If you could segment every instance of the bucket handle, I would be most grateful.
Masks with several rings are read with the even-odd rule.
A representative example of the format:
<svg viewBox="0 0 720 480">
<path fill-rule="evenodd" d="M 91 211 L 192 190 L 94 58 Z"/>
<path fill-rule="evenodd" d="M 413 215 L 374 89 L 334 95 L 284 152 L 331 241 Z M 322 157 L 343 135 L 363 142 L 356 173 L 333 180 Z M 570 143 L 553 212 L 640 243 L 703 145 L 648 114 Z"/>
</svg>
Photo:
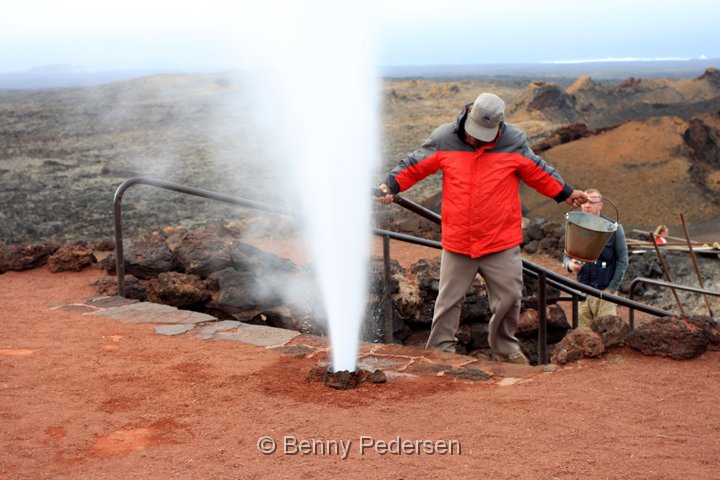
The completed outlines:
<svg viewBox="0 0 720 480">
<path fill-rule="evenodd" d="M 619 212 L 616 206 L 610 199 L 606 197 L 600 196 L 601 199 L 610 203 L 615 210 L 616 212 L 616 216 L 615 225 L 617 226 L 620 222 L 619 216 Z M 566 214 L 573 210 L 574 207 L 570 207 L 572 208 L 566 212 Z"/>
</svg>

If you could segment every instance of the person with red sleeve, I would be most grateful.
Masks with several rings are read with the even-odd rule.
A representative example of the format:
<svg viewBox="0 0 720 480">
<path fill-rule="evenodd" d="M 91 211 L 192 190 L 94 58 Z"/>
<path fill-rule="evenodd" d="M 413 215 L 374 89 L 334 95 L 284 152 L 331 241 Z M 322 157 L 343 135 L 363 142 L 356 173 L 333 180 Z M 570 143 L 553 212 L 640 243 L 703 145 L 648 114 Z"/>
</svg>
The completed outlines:
<svg viewBox="0 0 720 480">
<path fill-rule="evenodd" d="M 653 238 L 655 239 L 655 243 L 659 245 L 667 245 L 667 237 L 669 233 L 669 228 L 665 225 L 659 225 L 653 233 Z"/>
<path fill-rule="evenodd" d="M 496 360 L 525 364 L 529 363 L 515 335 L 520 308 L 523 284 L 520 245 L 522 241 L 522 217 L 519 190 L 521 180 L 543 195 L 577 207 L 588 201 L 587 194 L 566 184 L 557 172 L 531 150 L 525 134 L 515 126 L 504 122 L 504 101 L 492 93 L 481 93 L 473 103 L 465 106 L 454 123 L 441 125 L 419 149 L 404 158 L 379 187 L 385 194 L 377 199 L 385 205 L 393 201 L 393 195 L 406 190 L 429 175 L 442 169 L 442 248 L 439 291 L 435 306 L 431 332 L 425 348 L 454 353 L 462 303 L 478 271 L 485 280 L 492 317 L 489 323 L 488 342 Z"/>
</svg>

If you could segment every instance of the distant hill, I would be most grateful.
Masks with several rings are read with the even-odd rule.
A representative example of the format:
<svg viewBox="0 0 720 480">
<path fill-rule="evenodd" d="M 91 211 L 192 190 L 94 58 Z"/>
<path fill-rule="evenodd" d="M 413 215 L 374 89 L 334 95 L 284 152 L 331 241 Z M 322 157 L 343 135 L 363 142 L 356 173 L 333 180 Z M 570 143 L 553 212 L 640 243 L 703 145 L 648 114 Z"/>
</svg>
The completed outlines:
<svg viewBox="0 0 720 480">
<path fill-rule="evenodd" d="M 622 80 L 631 75 L 648 79 L 660 78 L 673 79 L 696 77 L 708 68 L 720 65 L 720 59 L 693 59 L 695 60 L 621 61 L 610 61 L 567 63 L 521 63 L 454 65 L 386 66 L 380 67 L 380 73 L 383 77 L 391 79 L 406 78 L 424 78 L 436 80 L 472 80 L 495 81 L 510 83 L 520 80 L 551 80 L 565 86 L 581 76 L 587 75 L 598 81 Z M 48 65 L 35 67 L 22 71 L 0 72 L 0 89 L 29 89 L 70 88 L 96 85 L 158 74 L 189 73 L 203 73 L 199 71 L 183 70 L 151 69 L 94 71 L 83 66 L 63 65 Z"/>
<path fill-rule="evenodd" d="M 543 153 L 544 158 L 556 166 L 566 180 L 578 188 L 597 188 L 617 206 L 622 222 L 627 225 L 680 224 L 679 214 L 683 213 L 688 222 L 697 225 L 712 221 L 716 223 L 715 232 L 720 231 L 720 161 L 716 160 L 718 146 L 708 144 L 718 141 L 720 117 L 716 115 L 697 116 L 690 124 L 676 115 L 629 121 L 599 134 L 554 147 Z M 523 196 L 528 215 L 560 219 L 569 206 L 548 199 L 527 188 Z M 693 122 L 698 124 L 693 128 L 709 132 L 709 137 L 700 132 L 695 135 L 703 136 L 695 147 L 705 149 L 693 156 L 690 141 L 690 126 Z M 614 210 L 607 204 L 607 214 L 614 217 Z"/>
<path fill-rule="evenodd" d="M 587 75 L 580 77 L 570 87 L 565 88 L 553 82 L 534 81 L 508 105 L 506 115 L 525 130 L 533 142 L 544 136 L 559 125 L 582 123 L 591 128 L 610 126 L 634 119 L 673 115 L 687 120 L 697 114 L 713 113 L 720 110 L 720 70 L 710 66 L 697 78 L 669 79 L 653 79 L 630 77 L 615 85 L 608 86 L 597 82 Z"/>
<path fill-rule="evenodd" d="M 451 80 L 484 79 L 504 80 L 522 78 L 535 80 L 548 79 L 574 79 L 586 75 L 598 80 L 621 80 L 630 76 L 649 78 L 657 78 L 678 79 L 698 76 L 706 69 L 720 64 L 720 59 L 695 59 L 689 60 L 625 61 L 606 61 L 567 63 L 516 63 L 461 65 L 395 66 L 386 66 L 381 69 L 382 75 L 389 78 L 419 78 Z"/>
<path fill-rule="evenodd" d="M 83 66 L 60 65 L 37 66 L 27 70 L 15 72 L 0 72 L 0 90 L 45 89 L 72 88 L 101 85 L 119 81 L 133 79 L 158 74 L 173 74 L 182 72 L 155 69 L 94 71 Z"/>
</svg>

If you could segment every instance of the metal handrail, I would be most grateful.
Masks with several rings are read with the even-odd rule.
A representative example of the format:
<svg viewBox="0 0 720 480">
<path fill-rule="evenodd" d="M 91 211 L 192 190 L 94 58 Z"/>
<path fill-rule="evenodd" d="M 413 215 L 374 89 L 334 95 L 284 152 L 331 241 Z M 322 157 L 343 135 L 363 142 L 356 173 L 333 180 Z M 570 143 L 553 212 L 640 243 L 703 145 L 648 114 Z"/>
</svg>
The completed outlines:
<svg viewBox="0 0 720 480">
<path fill-rule="evenodd" d="M 611 294 L 578 282 L 540 266 L 526 259 L 522 259 L 523 267 L 533 272 L 546 274 L 547 278 L 553 280 L 562 285 L 562 289 L 569 288 L 608 301 L 654 315 L 661 316 L 671 315 L 673 313 L 638 302 L 632 301 L 626 298 Z M 440 223 L 439 216 L 435 217 L 425 216 L 425 218 L 435 223 Z M 413 242 L 424 245 L 429 246 L 440 245 L 434 241 L 434 245 L 431 245 L 427 239 L 422 242 Z M 400 205 L 413 202 L 403 198 L 402 201 L 394 201 Z M 402 198 L 395 194 L 395 199 Z M 422 215 L 419 211 L 413 210 L 413 211 Z"/>
<path fill-rule="evenodd" d="M 274 206 L 255 201 L 235 197 L 206 190 L 186 186 L 148 177 L 139 176 L 130 178 L 121 183 L 114 194 L 114 215 L 116 267 L 118 290 L 118 295 L 124 297 L 126 293 L 124 278 L 124 253 L 122 229 L 122 215 L 121 206 L 123 194 L 130 186 L 141 184 L 219 201 L 240 206 L 253 208 L 274 213 L 287 214 L 293 214 L 290 210 L 282 207 Z"/>
<path fill-rule="evenodd" d="M 523 268 L 536 273 L 538 280 L 538 364 L 547 364 L 546 348 L 547 328 L 546 295 L 545 289 L 548 281 L 554 281 L 561 285 L 561 289 L 573 289 L 610 302 L 633 309 L 633 308 L 653 315 L 662 316 L 672 315 L 670 312 L 604 292 L 584 284 L 574 281 L 531 262 L 523 258 Z M 393 195 L 393 202 L 412 211 L 437 224 L 441 224 L 441 217 L 434 212 L 428 210 L 398 195 Z M 573 294 L 573 328 L 578 327 L 578 297 Z"/>
<path fill-rule="evenodd" d="M 587 295 L 577 290 L 571 288 L 556 281 L 552 279 L 547 279 L 547 284 L 568 294 L 572 297 L 576 297 L 584 301 L 587 297 Z M 534 278 L 538 278 L 539 274 L 529 268 L 524 267 L 524 272 Z M 553 273 L 549 270 L 544 274 L 547 274 L 549 272 Z M 561 301 L 566 299 L 561 297 Z"/>
<path fill-rule="evenodd" d="M 527 260 L 523 259 L 523 266 L 524 272 L 537 279 L 540 271 L 549 277 L 548 284 L 573 296 L 577 296 L 584 301 L 587 295 L 556 280 L 557 279 L 566 279 L 566 278 Z M 439 242 L 409 235 L 377 228 L 373 228 L 373 233 L 378 236 L 384 237 L 431 248 L 438 249 L 442 249 L 442 244 Z"/>
<path fill-rule="evenodd" d="M 538 330 L 538 363 L 547 363 L 545 341 L 547 333 L 547 323 L 545 286 L 550 285 L 572 295 L 573 299 L 573 326 L 577 327 L 577 300 L 580 296 L 579 292 L 612 302 L 633 309 L 658 316 L 672 315 L 673 313 L 638 302 L 609 294 L 567 278 L 523 258 L 522 262 L 524 269 L 537 275 L 539 285 L 538 306 L 539 323 Z M 239 198 L 202 189 L 194 188 L 149 177 L 139 176 L 130 178 L 121 183 L 114 194 L 114 214 L 116 267 L 118 290 L 118 295 L 124 297 L 126 293 L 124 278 L 124 254 L 122 228 L 122 198 L 126 190 L 132 186 L 141 184 L 219 201 L 240 206 L 281 214 L 296 215 L 290 209 L 271 205 L 260 202 Z M 433 248 L 442 248 L 441 243 L 412 236 L 373 228 L 373 234 Z M 395 194 L 393 202 L 422 216 L 435 223 L 440 224 L 442 218 L 437 214 Z"/>
<path fill-rule="evenodd" d="M 654 279 L 643 277 L 637 277 L 630 283 L 629 298 L 633 298 L 636 285 L 640 283 L 645 283 L 668 288 L 682 290 L 705 295 L 720 296 L 720 292 L 694 287 L 681 285 L 679 284 L 666 282 Z M 629 316 L 630 329 L 634 329 L 634 309 L 630 307 Z"/>
</svg>

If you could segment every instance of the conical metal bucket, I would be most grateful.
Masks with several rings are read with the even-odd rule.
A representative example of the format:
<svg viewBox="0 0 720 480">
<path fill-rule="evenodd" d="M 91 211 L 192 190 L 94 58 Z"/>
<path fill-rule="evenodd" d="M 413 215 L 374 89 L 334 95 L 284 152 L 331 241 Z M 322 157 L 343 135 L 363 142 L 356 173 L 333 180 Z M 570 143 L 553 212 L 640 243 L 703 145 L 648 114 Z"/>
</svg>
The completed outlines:
<svg viewBox="0 0 720 480">
<path fill-rule="evenodd" d="M 614 204 L 607 200 L 615 209 L 617 218 L 614 222 L 603 217 L 579 211 L 572 211 L 566 212 L 565 243 L 565 254 L 570 257 L 585 262 L 595 262 L 613 233 L 617 230 L 619 223 L 619 214 Z"/>
</svg>

